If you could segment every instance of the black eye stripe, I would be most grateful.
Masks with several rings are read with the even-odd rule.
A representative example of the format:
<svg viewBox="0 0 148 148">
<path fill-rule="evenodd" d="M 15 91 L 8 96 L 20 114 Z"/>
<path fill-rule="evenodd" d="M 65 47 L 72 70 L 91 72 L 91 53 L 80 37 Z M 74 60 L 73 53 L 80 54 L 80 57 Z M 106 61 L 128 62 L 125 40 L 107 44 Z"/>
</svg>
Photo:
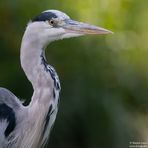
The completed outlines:
<svg viewBox="0 0 148 148">
<path fill-rule="evenodd" d="M 33 19 L 32 18 L 32 22 L 37 22 L 51 20 L 53 18 L 57 18 L 57 17 L 54 13 L 50 12 L 44 12 L 42 13 Z"/>
</svg>

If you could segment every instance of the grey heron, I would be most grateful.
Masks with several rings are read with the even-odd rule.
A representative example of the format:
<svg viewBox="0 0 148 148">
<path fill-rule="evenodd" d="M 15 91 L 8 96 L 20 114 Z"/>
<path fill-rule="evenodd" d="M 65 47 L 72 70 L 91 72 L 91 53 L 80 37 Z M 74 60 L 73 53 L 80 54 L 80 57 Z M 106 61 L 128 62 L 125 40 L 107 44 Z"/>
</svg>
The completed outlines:
<svg viewBox="0 0 148 148">
<path fill-rule="evenodd" d="M 67 38 L 76 37 L 88 34 L 107 34 L 112 32 L 106 29 L 85 23 L 79 22 L 73 20 L 63 12 L 56 10 L 48 10 L 43 12 L 29 22 L 27 26 L 22 40 L 20 52 L 21 65 L 28 79 L 31 83 L 34 91 L 31 100 L 30 104 L 27 106 L 23 106 L 21 101 L 12 93 L 8 90 L 4 88 L 0 88 L 0 148 L 40 148 L 45 146 L 47 142 L 51 128 L 54 123 L 58 109 L 59 95 L 61 88 L 59 78 L 55 70 L 52 66 L 47 63 L 45 56 L 45 49 L 49 43 L 53 41 L 62 39 Z"/>
</svg>

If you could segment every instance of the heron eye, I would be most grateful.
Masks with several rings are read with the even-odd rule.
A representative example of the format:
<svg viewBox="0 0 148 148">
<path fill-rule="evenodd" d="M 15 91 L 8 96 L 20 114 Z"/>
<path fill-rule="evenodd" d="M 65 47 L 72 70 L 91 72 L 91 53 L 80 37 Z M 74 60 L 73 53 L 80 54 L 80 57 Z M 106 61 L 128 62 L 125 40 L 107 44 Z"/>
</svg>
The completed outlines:
<svg viewBox="0 0 148 148">
<path fill-rule="evenodd" d="M 54 26 L 55 23 L 54 20 L 52 20 L 52 19 L 48 21 L 51 26 Z"/>
</svg>

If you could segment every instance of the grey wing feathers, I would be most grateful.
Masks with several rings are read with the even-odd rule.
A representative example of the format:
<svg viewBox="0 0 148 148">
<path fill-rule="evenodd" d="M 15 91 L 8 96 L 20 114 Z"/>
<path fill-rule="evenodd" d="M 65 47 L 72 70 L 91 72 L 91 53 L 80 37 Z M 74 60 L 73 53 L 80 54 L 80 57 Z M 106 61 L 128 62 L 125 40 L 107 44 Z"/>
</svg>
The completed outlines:
<svg viewBox="0 0 148 148">
<path fill-rule="evenodd" d="M 15 111 L 21 107 L 22 105 L 21 101 L 11 92 L 5 88 L 0 87 L 0 104 L 5 104 L 10 107 L 14 109 L 14 111 Z"/>
<path fill-rule="evenodd" d="M 21 101 L 19 101 L 19 99 L 12 93 L 8 90 L 4 88 L 1 88 L 0 86 L 0 148 L 8 148 L 8 140 L 7 138 L 9 137 L 10 133 L 12 133 L 15 128 L 17 123 L 16 124 L 17 117 L 16 113 L 18 113 L 22 106 Z"/>
</svg>

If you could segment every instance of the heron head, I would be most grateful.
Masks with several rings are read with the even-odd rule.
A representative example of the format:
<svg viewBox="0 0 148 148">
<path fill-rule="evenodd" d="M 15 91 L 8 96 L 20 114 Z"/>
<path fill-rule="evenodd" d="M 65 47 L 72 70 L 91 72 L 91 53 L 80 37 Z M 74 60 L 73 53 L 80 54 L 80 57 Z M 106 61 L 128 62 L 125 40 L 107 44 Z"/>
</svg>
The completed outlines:
<svg viewBox="0 0 148 148">
<path fill-rule="evenodd" d="M 89 34 L 107 34 L 112 33 L 112 32 L 106 29 L 92 25 L 85 23 L 80 22 L 72 20 L 71 18 L 64 13 L 60 11 L 56 10 L 48 10 L 43 12 L 32 20 L 29 24 L 30 29 L 34 34 L 37 38 L 43 38 L 41 39 L 47 42 L 48 42 L 61 39 L 75 37 L 84 35 Z"/>
</svg>

